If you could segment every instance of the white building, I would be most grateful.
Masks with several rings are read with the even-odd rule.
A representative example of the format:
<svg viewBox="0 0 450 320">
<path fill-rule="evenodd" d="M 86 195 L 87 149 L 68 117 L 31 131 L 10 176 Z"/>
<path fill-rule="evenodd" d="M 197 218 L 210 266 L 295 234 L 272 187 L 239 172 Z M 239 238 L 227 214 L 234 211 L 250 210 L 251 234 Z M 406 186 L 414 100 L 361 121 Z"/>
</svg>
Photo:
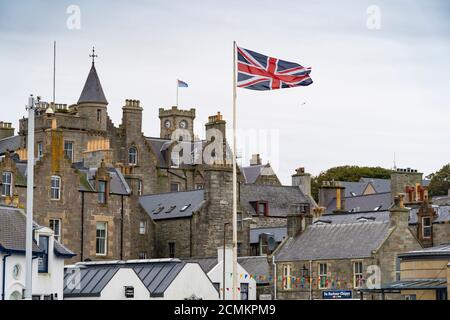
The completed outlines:
<svg viewBox="0 0 450 320">
<path fill-rule="evenodd" d="M 157 259 L 153 260 L 116 261 L 94 262 L 84 262 L 66 267 L 65 278 L 64 299 L 71 300 L 184 300 L 188 299 L 203 300 L 217 300 L 219 295 L 213 284 L 198 263 L 191 263 L 183 262 L 177 259 Z"/>
<path fill-rule="evenodd" d="M 23 211 L 12 207 L 0 206 L 0 287 L 2 300 L 16 299 L 22 299 L 25 286 L 25 271 L 26 217 Z M 33 259 L 32 292 L 33 299 L 63 299 L 63 294 L 64 260 L 73 257 L 73 253 L 54 240 L 54 235 L 51 229 L 34 224 L 34 232 L 33 255 L 36 257 Z"/>
<path fill-rule="evenodd" d="M 220 293 L 220 299 L 223 299 L 223 292 L 225 292 L 225 300 L 233 300 L 233 280 L 232 273 L 233 269 L 232 256 L 232 248 L 227 247 L 225 250 L 225 287 L 223 284 L 224 272 L 223 265 L 223 247 L 218 249 L 218 257 L 207 258 L 190 259 L 187 261 L 198 262 L 203 269 L 214 284 L 216 288 Z M 238 275 L 238 300 L 256 300 L 257 294 L 257 284 L 252 274 L 247 271 L 238 263 L 237 267 Z"/>
</svg>

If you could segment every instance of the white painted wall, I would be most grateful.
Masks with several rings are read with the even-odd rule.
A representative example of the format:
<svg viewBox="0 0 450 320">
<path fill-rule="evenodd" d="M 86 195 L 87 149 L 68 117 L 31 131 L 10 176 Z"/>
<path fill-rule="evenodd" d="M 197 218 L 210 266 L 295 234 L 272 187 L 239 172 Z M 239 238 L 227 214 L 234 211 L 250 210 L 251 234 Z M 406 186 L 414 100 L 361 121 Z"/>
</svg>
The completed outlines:
<svg viewBox="0 0 450 320">
<path fill-rule="evenodd" d="M 225 257 L 226 268 L 225 269 L 226 273 L 225 280 L 225 300 L 232 300 L 233 296 L 232 288 L 233 286 L 233 279 L 231 274 L 233 270 L 232 255 L 232 248 L 226 248 Z M 220 283 L 220 288 L 223 288 L 223 248 L 218 248 L 218 264 L 208 273 L 208 277 L 210 278 L 213 283 Z M 239 264 L 237 265 L 238 271 L 238 286 L 240 287 L 242 283 L 249 283 L 249 289 L 248 300 L 256 300 L 256 279 L 245 278 L 244 274 L 250 274 Z M 238 298 L 240 301 L 240 291 L 238 291 Z M 222 299 L 222 291 L 220 291 L 220 299 Z M 241 279 L 240 275 L 243 275 Z M 226 290 L 227 287 L 230 290 Z"/>
<path fill-rule="evenodd" d="M 150 294 L 148 290 L 139 278 L 133 269 L 129 268 L 120 268 L 111 280 L 105 287 L 101 294 L 101 300 L 149 300 Z M 125 286 L 130 286 L 134 287 L 134 298 L 125 298 Z"/>
<path fill-rule="evenodd" d="M 198 299 L 207 300 L 215 300 L 219 299 L 219 295 L 212 282 L 201 268 L 199 264 L 195 263 L 187 263 L 164 293 L 164 300 L 183 300 L 194 296 Z"/>
<path fill-rule="evenodd" d="M 44 228 L 36 230 L 36 238 L 38 239 L 39 235 L 47 235 L 50 237 L 49 242 L 49 258 L 48 273 L 38 273 L 38 259 L 33 259 L 32 294 L 42 296 L 47 295 L 56 294 L 58 300 L 63 299 L 64 273 L 64 259 L 54 256 L 54 244 L 53 231 L 48 228 Z M 6 264 L 5 295 L 5 299 L 9 300 L 13 292 L 18 291 L 22 296 L 22 290 L 25 286 L 25 254 L 14 254 L 11 256 L 7 257 Z M 2 285 L 3 275 L 3 264 L 4 252 L 0 256 L 0 294 L 2 293 L 3 283 Z M 13 278 L 13 269 L 16 264 L 20 266 L 21 271 L 17 280 Z"/>
</svg>

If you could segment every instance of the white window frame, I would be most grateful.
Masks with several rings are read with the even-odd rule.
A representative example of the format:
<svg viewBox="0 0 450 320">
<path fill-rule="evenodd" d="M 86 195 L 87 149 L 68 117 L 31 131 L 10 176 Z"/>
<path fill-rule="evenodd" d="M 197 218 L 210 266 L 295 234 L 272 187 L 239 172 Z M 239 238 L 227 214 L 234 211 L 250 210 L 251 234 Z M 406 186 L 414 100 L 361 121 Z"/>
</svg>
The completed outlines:
<svg viewBox="0 0 450 320">
<path fill-rule="evenodd" d="M 422 217 L 422 237 L 425 239 L 430 239 L 432 236 L 432 224 L 431 217 Z M 430 235 L 426 236 L 425 233 L 425 229 L 429 229 L 430 233 Z M 425 220 L 427 219 L 429 220 L 429 224 L 427 225 L 425 225 Z"/>
<path fill-rule="evenodd" d="M 133 146 L 128 149 L 128 161 L 129 165 L 133 166 L 137 166 L 138 164 L 138 151 L 136 147 L 134 146 Z M 133 153 L 131 152 L 134 151 Z"/>
<path fill-rule="evenodd" d="M 54 239 L 59 242 L 61 242 L 61 229 L 62 231 L 61 223 L 61 219 L 55 218 L 51 218 L 49 221 L 49 225 L 50 229 L 52 229 L 54 233 Z M 55 228 L 55 222 L 57 222 L 57 228 Z"/>
<path fill-rule="evenodd" d="M 171 152 L 171 160 L 170 158 L 171 163 L 171 167 L 174 168 L 179 168 L 180 166 L 180 156 L 179 152 Z"/>
<path fill-rule="evenodd" d="M 37 156 L 38 160 L 41 160 L 43 156 L 43 142 L 38 142 L 37 145 Z"/>
<path fill-rule="evenodd" d="M 61 177 L 59 176 L 51 176 L 51 200 L 58 201 L 61 199 Z M 54 181 L 57 181 L 58 183 L 58 184 L 54 186 Z"/>
<path fill-rule="evenodd" d="M 2 173 L 2 197 L 8 197 L 6 196 L 12 197 L 13 191 L 13 173 L 9 171 L 6 171 Z M 9 182 L 7 178 L 6 180 L 5 177 L 9 177 Z"/>
<path fill-rule="evenodd" d="M 326 282 L 328 271 L 328 264 L 326 263 L 318 263 L 318 277 L 319 275 L 318 288 L 321 289 L 326 289 L 327 287 Z M 322 284 L 322 277 L 325 277 L 325 284 L 323 287 Z M 324 268 L 321 267 L 325 266 L 324 267 Z"/>
<path fill-rule="evenodd" d="M 291 276 L 291 265 L 287 264 L 283 264 L 285 265 L 282 265 L 282 279 L 285 279 L 282 284 L 283 289 L 286 290 L 290 290 L 292 289 Z"/>
<path fill-rule="evenodd" d="M 73 163 L 74 159 L 74 142 L 72 141 L 65 140 L 64 143 L 64 153 Z M 70 149 L 68 148 L 66 148 L 66 144 L 68 144 L 70 145 Z M 68 155 L 68 151 L 70 151 L 70 155 Z"/>
<path fill-rule="evenodd" d="M 354 261 L 353 264 L 353 287 L 356 288 L 361 288 L 363 284 L 362 285 L 362 280 L 364 276 L 363 266 L 363 262 L 361 261 Z M 357 266 L 361 266 L 360 270 L 357 270 Z"/>
<path fill-rule="evenodd" d="M 96 224 L 96 255 L 99 256 L 106 256 L 108 251 L 108 222 L 101 221 L 97 221 Z M 102 241 L 104 242 L 103 249 L 104 249 L 103 252 L 99 252 L 99 248 L 98 241 Z M 98 235 L 98 231 L 104 231 L 104 236 L 100 236 Z M 103 225 L 104 227 L 104 229 L 99 229 L 99 225 Z"/>
<path fill-rule="evenodd" d="M 99 180 L 98 183 L 98 191 L 97 189 L 98 195 L 98 203 L 101 204 L 107 204 L 107 181 L 103 180 Z M 99 190 L 101 189 L 100 186 L 103 185 L 104 185 L 104 190 L 102 191 Z M 103 197 L 100 196 L 103 195 Z"/>
<path fill-rule="evenodd" d="M 139 226 L 139 233 L 140 235 L 144 235 L 147 234 L 147 222 L 145 221 L 140 221 Z"/>
</svg>

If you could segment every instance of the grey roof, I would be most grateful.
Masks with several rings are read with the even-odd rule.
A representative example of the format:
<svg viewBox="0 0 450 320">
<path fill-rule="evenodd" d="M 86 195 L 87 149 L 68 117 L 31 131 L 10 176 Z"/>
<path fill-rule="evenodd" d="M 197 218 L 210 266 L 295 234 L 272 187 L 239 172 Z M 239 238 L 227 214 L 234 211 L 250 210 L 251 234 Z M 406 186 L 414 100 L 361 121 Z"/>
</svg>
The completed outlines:
<svg viewBox="0 0 450 320">
<path fill-rule="evenodd" d="M 353 194 L 357 196 L 361 195 L 364 191 L 367 185 L 367 182 L 355 182 L 339 181 L 339 184 L 344 187 L 345 187 L 345 197 L 349 197 L 354 195 Z"/>
<path fill-rule="evenodd" d="M 265 164 L 263 165 L 258 165 L 243 167 L 241 167 L 241 171 L 244 177 L 247 184 L 251 184 L 254 183 L 268 165 L 269 164 Z"/>
<path fill-rule="evenodd" d="M 390 226 L 389 222 L 363 222 L 340 224 L 321 224 L 308 226 L 305 231 L 294 238 L 289 238 L 276 253 L 276 261 L 298 261 L 311 260 L 334 259 L 363 258 L 372 256 L 372 252 L 378 248 L 386 239 L 390 230 Z"/>
<path fill-rule="evenodd" d="M 238 262 L 249 274 L 254 275 L 257 285 L 267 284 L 272 283 L 270 275 L 270 270 L 271 266 L 268 261 L 267 256 L 258 256 L 238 257 Z"/>
<path fill-rule="evenodd" d="M 244 184 L 240 186 L 240 205 L 248 212 L 255 215 L 255 209 L 252 207 L 251 202 L 260 201 L 268 201 L 268 215 L 276 217 L 286 217 L 289 212 L 290 205 L 301 203 L 308 203 L 313 206 L 312 200 L 304 195 L 298 187 L 290 186 L 278 186 L 264 185 Z"/>
<path fill-rule="evenodd" d="M 431 247 L 419 250 L 411 251 L 405 253 L 399 254 L 399 257 L 403 258 L 414 257 L 420 257 L 439 256 L 443 256 L 450 257 L 450 243 L 446 243 L 448 244 L 444 244 L 437 246 Z"/>
<path fill-rule="evenodd" d="M 79 99 L 77 103 L 99 103 L 108 104 L 105 96 L 94 64 L 92 64 L 91 68 L 86 81 Z"/>
<path fill-rule="evenodd" d="M 145 139 L 149 144 L 153 151 L 153 152 L 156 156 L 158 163 L 160 167 L 164 167 L 167 166 L 167 163 L 162 152 L 164 145 L 171 140 L 156 138 L 149 137 Z"/>
<path fill-rule="evenodd" d="M 26 217 L 21 209 L 3 206 L 0 206 L 0 251 L 24 253 L 26 248 Z M 70 257 L 75 256 L 75 254 L 58 242 L 54 240 L 54 252 L 57 256 L 66 257 Z M 42 254 L 43 250 L 39 248 L 35 242 L 33 242 L 33 252 L 36 254 Z M 38 224 L 34 223 L 34 229 L 39 228 Z"/>
<path fill-rule="evenodd" d="M 140 279 L 144 285 L 148 290 L 151 297 L 163 297 L 166 290 L 184 267 L 186 263 L 175 259 L 170 261 L 148 261 L 128 263 L 126 262 L 116 262 L 96 264 L 82 263 L 75 265 L 80 271 L 80 286 L 75 286 L 71 285 L 70 279 L 73 268 L 66 268 L 64 279 L 65 277 L 64 297 L 99 297 L 102 291 L 115 275 L 119 269 L 123 268 L 132 269 Z"/>
<path fill-rule="evenodd" d="M 216 257 L 206 257 L 204 258 L 191 258 L 184 260 L 187 262 L 189 262 L 198 263 L 204 272 L 207 274 L 218 264 L 218 258 Z"/>
<path fill-rule="evenodd" d="M 426 290 L 447 289 L 447 279 L 443 278 L 435 278 L 433 279 L 407 279 L 394 282 L 382 285 L 381 288 L 374 289 L 370 289 L 366 288 L 359 290 L 365 292 L 378 292 L 382 291 L 391 292 L 397 292 L 401 290 Z"/>
<path fill-rule="evenodd" d="M 363 219 L 375 221 L 389 221 L 390 213 L 386 209 L 382 211 L 365 212 L 347 213 L 341 213 L 325 214 L 320 217 L 313 222 L 315 223 L 322 222 L 335 224 L 354 223 L 360 221 Z"/>
<path fill-rule="evenodd" d="M 434 206 L 433 204 L 433 207 L 436 212 L 437 216 L 435 220 L 433 220 L 433 223 L 439 223 L 450 222 L 450 205 L 438 206 Z M 412 224 L 416 224 L 417 222 L 417 214 L 420 208 L 416 207 L 410 210 L 410 218 L 409 223 Z"/>
<path fill-rule="evenodd" d="M 375 207 L 381 206 L 380 210 L 386 210 L 390 208 L 391 202 L 391 193 L 376 193 L 374 194 L 345 197 L 345 210 L 350 212 L 353 208 L 356 211 L 374 211 Z M 325 214 L 331 213 L 335 210 L 336 206 L 336 198 L 333 198 L 326 208 Z"/>
<path fill-rule="evenodd" d="M 10 151 L 15 151 L 20 148 L 20 136 L 16 135 L 17 136 L 13 136 L 6 138 L 0 140 L 0 155 L 4 155 L 8 149 Z"/>
<path fill-rule="evenodd" d="M 390 192 L 391 190 L 391 185 L 390 187 L 391 180 L 389 179 L 369 178 L 364 178 L 364 177 L 360 179 L 360 183 L 361 182 L 367 183 L 365 184 L 371 183 L 377 193 L 381 193 Z"/>
<path fill-rule="evenodd" d="M 110 194 L 127 195 L 131 194 L 131 189 L 122 174 L 117 168 L 109 167 L 107 169 L 109 174 L 111 178 L 110 182 L 109 189 Z M 96 191 L 95 180 L 95 176 L 97 172 L 98 168 L 85 168 L 74 165 L 79 171 L 79 173 L 83 175 L 87 179 L 83 180 L 88 183 L 80 183 L 80 191 Z"/>
<path fill-rule="evenodd" d="M 287 235 L 287 227 L 271 227 L 267 228 L 254 228 L 250 229 L 250 243 L 253 244 L 259 243 L 259 238 L 261 234 L 269 234 L 274 236 L 276 242 L 282 242 Z"/>
<path fill-rule="evenodd" d="M 178 218 L 183 218 L 192 216 L 194 212 L 199 211 L 205 202 L 204 197 L 204 190 L 193 190 L 195 191 L 175 192 L 142 196 L 139 198 L 139 202 L 142 207 L 153 220 L 158 220 Z M 184 207 L 185 211 L 181 211 Z"/>
</svg>

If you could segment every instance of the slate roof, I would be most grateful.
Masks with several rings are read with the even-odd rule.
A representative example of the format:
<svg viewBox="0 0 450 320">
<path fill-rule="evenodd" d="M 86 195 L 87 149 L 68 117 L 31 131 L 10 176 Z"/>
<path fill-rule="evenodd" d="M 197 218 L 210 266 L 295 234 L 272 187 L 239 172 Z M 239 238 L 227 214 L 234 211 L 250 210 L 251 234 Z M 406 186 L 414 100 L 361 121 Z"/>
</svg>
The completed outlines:
<svg viewBox="0 0 450 320">
<path fill-rule="evenodd" d="M 154 261 L 130 262 L 92 263 L 79 263 L 74 266 L 80 269 L 80 286 L 73 286 L 69 280 L 74 269 L 73 267 L 65 268 L 64 283 L 65 283 L 64 292 L 64 297 L 99 297 L 102 291 L 115 275 L 119 269 L 123 268 L 132 269 L 137 275 L 148 290 L 151 297 L 163 297 L 166 290 L 184 267 L 187 264 L 177 259 L 172 259 L 165 261 Z"/>
<path fill-rule="evenodd" d="M 204 272 L 207 274 L 218 264 L 218 258 L 216 257 L 206 257 L 204 258 L 193 258 L 187 259 L 184 261 L 189 262 L 198 263 Z"/>
<path fill-rule="evenodd" d="M 204 197 L 204 190 L 193 190 L 195 191 L 175 192 L 142 196 L 139 198 L 139 202 L 142 207 L 153 220 L 158 220 L 178 218 L 183 218 L 192 216 L 194 212 L 199 211 L 205 202 Z M 183 212 L 182 209 L 186 206 L 187 206 Z"/>
<path fill-rule="evenodd" d="M 263 172 L 266 167 L 271 166 L 267 164 L 263 164 L 265 165 L 257 165 L 251 166 L 241 167 L 241 171 L 244 177 L 245 181 L 245 183 L 250 184 L 254 184 L 257 179 Z"/>
<path fill-rule="evenodd" d="M 369 220 L 382 222 L 385 221 L 389 221 L 390 214 L 388 210 L 381 211 L 366 212 L 346 213 L 340 213 L 326 214 L 315 220 L 314 223 L 322 222 L 335 224 L 354 223 L 360 221 L 364 218 Z"/>
<path fill-rule="evenodd" d="M 364 178 L 364 177 L 360 179 L 360 183 L 361 182 L 367 183 L 365 184 L 371 183 L 377 193 L 381 193 L 390 192 L 391 190 L 391 185 L 390 187 L 391 180 L 389 179 L 368 178 Z"/>
<path fill-rule="evenodd" d="M 109 189 L 110 194 L 125 195 L 131 194 L 131 189 L 119 169 L 111 167 L 107 168 L 109 174 L 111 178 L 110 182 Z M 73 164 L 73 167 L 79 171 L 80 177 L 80 191 L 96 191 L 95 178 L 98 168 L 84 168 L 82 162 Z"/>
<path fill-rule="evenodd" d="M 77 103 L 99 103 L 108 104 L 101 85 L 94 63 L 92 65 L 86 81 L 79 99 Z"/>
<path fill-rule="evenodd" d="M 267 256 L 263 256 L 256 256 L 238 257 L 238 262 L 248 273 L 252 275 L 256 275 L 255 279 L 258 286 L 259 285 L 263 285 L 268 284 L 273 282 L 269 281 L 270 271 L 271 266 L 268 261 Z M 263 274 L 263 278 L 259 277 Z"/>
<path fill-rule="evenodd" d="M 24 253 L 26 248 L 26 217 L 21 209 L 3 206 L 0 206 L 0 251 L 8 252 L 8 251 L 20 253 Z M 66 257 L 72 257 L 76 255 L 56 240 L 54 243 L 54 252 L 57 256 Z M 33 242 L 33 253 L 38 254 L 42 254 L 43 250 L 39 248 L 35 242 Z M 39 228 L 38 224 L 34 223 L 34 229 Z"/>
<path fill-rule="evenodd" d="M 16 135 L 17 136 L 13 136 L 6 138 L 0 140 L 0 155 L 4 155 L 5 154 L 7 150 L 12 151 L 14 151 L 20 148 L 20 136 Z"/>
<path fill-rule="evenodd" d="M 300 203 L 309 203 L 313 207 L 314 205 L 313 200 L 308 197 L 306 197 L 298 187 L 290 186 L 277 186 L 265 185 L 243 184 L 240 188 L 240 203 L 242 207 L 246 209 L 246 211 L 254 215 L 256 210 L 252 207 L 251 202 L 260 201 L 268 201 L 268 216 L 277 217 L 286 217 L 289 212 L 290 205 Z"/>
<path fill-rule="evenodd" d="M 350 212 L 353 208 L 358 211 L 374 211 L 375 208 L 381 205 L 381 208 L 378 210 L 386 210 L 390 208 L 391 202 L 391 196 L 390 192 L 386 193 L 378 193 L 366 195 L 355 196 L 345 197 L 345 210 Z M 331 213 L 335 210 L 336 206 L 336 198 L 333 198 L 326 208 L 325 214 Z"/>
<path fill-rule="evenodd" d="M 276 261 L 300 261 L 311 260 L 342 259 L 371 257 L 374 250 L 378 249 L 387 237 L 390 231 L 390 226 L 389 222 L 364 222 L 337 224 L 325 224 L 311 225 L 302 233 L 294 238 L 289 238 L 278 250 L 276 254 Z"/>
<path fill-rule="evenodd" d="M 357 196 L 361 195 L 364 191 L 367 185 L 367 182 L 356 182 L 340 181 L 339 184 L 344 187 L 345 187 L 345 197 L 349 197 L 354 195 L 353 194 Z"/>
<path fill-rule="evenodd" d="M 450 205 L 445 205 L 443 206 L 433 206 L 433 207 L 436 212 L 437 216 L 435 220 L 433 220 L 433 223 L 441 223 L 450 222 Z M 416 207 L 417 208 L 412 208 L 410 211 L 410 218 L 409 223 L 412 224 L 416 224 L 417 222 L 417 213 L 420 209 Z"/>
<path fill-rule="evenodd" d="M 270 234 L 274 236 L 276 242 L 282 242 L 287 235 L 287 227 L 271 227 L 267 228 L 254 228 L 250 229 L 250 243 L 253 244 L 259 243 L 259 239 L 260 235 L 266 233 L 266 234 Z"/>
</svg>

